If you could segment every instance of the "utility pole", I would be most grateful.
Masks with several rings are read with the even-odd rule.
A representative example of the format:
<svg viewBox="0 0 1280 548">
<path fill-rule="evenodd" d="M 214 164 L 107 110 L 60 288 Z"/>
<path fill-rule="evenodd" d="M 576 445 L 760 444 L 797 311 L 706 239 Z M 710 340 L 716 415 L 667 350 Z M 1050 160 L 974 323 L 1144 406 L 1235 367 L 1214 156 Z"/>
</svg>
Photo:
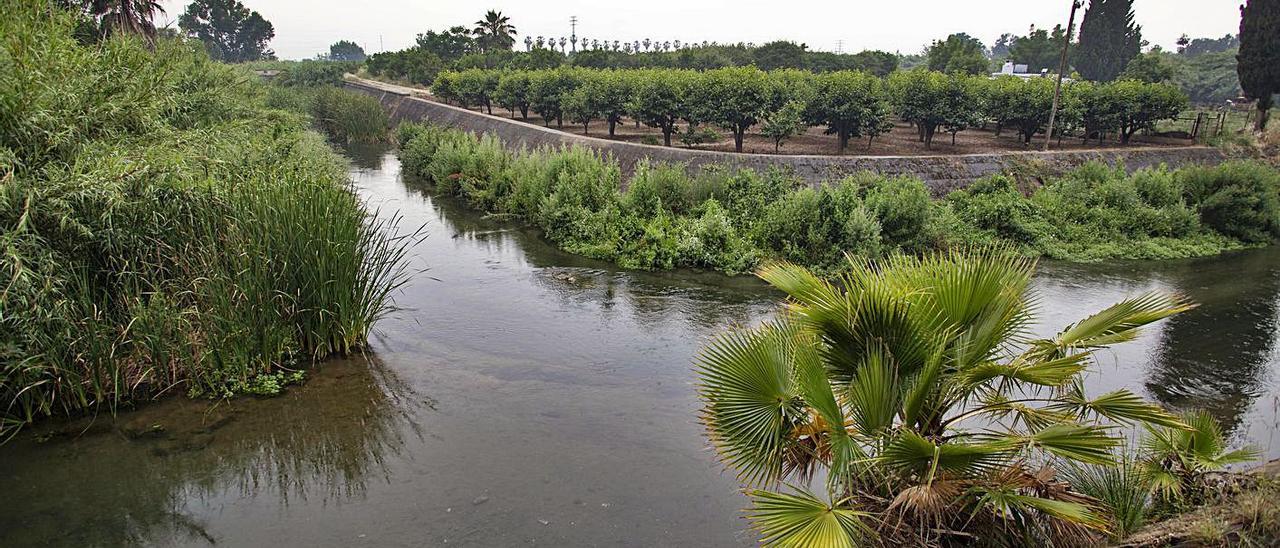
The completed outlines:
<svg viewBox="0 0 1280 548">
<path fill-rule="evenodd" d="M 837 40 L 836 45 L 836 53 L 839 54 L 843 53 L 843 40 Z"/>
<path fill-rule="evenodd" d="M 1060 102 L 1063 74 L 1067 68 L 1067 62 L 1069 46 L 1073 35 L 1075 14 L 1081 5 L 1081 0 L 1073 0 L 1067 30 L 1064 39 L 1056 82 L 1055 91 L 1044 144 L 1042 150 L 1048 151 L 1053 135 L 1056 117 Z"/>
<path fill-rule="evenodd" d="M 572 44 L 572 52 L 576 54 L 576 45 L 577 41 L 576 32 L 576 24 L 578 20 L 576 15 L 570 17 L 571 27 L 571 35 L 570 40 Z"/>
</svg>

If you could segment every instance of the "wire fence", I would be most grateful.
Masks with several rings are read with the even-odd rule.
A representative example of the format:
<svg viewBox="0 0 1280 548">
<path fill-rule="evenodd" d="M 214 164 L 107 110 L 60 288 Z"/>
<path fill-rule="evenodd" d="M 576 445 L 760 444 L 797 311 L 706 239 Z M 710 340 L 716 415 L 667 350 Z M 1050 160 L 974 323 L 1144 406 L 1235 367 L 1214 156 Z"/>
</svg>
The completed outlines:
<svg viewBox="0 0 1280 548">
<path fill-rule="evenodd" d="M 1250 130 L 1256 121 L 1257 111 L 1250 106 L 1236 107 L 1231 106 L 1214 108 L 1204 107 L 1191 109 L 1180 113 L 1177 117 L 1157 123 L 1153 131 L 1144 132 L 1144 136 L 1193 140 L 1201 144 L 1225 133 L 1236 133 Z"/>
</svg>

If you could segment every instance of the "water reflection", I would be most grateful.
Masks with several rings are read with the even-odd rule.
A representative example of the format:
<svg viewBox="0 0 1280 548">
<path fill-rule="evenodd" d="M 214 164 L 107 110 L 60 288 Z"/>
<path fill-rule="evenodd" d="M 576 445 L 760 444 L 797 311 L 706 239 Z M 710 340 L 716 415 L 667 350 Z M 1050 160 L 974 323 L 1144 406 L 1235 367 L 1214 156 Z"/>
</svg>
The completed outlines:
<svg viewBox="0 0 1280 548">
<path fill-rule="evenodd" d="M 1190 261 L 1166 272 L 1172 283 L 1200 305 L 1197 309 L 1170 319 L 1163 328 L 1145 385 L 1149 393 L 1165 405 L 1177 409 L 1203 408 L 1209 410 L 1230 430 L 1235 431 L 1257 399 L 1266 392 L 1275 359 L 1280 274 L 1277 270 L 1280 257 L 1272 248 L 1219 258 Z"/>
<path fill-rule="evenodd" d="M 378 324 L 374 339 L 382 364 L 327 363 L 306 386 L 278 398 L 215 405 L 176 398 L 97 422 L 44 427 L 51 439 L 39 444 L 28 436 L 0 449 L 0 545 L 249 545 L 314 546 L 463 544 L 476 546 L 543 545 L 713 546 L 750 544 L 737 482 L 714 460 L 698 420 L 691 361 L 704 341 L 728 325 L 757 323 L 774 312 L 779 295 L 755 279 L 700 272 L 631 272 L 561 252 L 521 225 L 473 213 L 455 199 L 435 196 L 419 182 L 401 179 L 396 157 L 384 148 L 351 148 L 355 186 L 374 208 L 402 213 L 404 227 L 425 226 L 429 236 L 413 252 L 411 269 L 430 269 L 409 282 L 397 303 L 405 311 Z M 1087 380 L 1091 394 L 1125 386 L 1174 407 L 1206 406 L 1234 428 L 1237 438 L 1267 447 L 1277 414 L 1274 410 L 1279 252 L 1264 250 L 1198 261 L 1093 265 L 1043 264 L 1035 281 L 1045 324 L 1036 328 L 1043 336 L 1119 300 L 1151 289 L 1182 290 L 1203 305 L 1197 310 L 1154 327 L 1148 335 L 1101 355 L 1099 371 Z"/>
<path fill-rule="evenodd" d="M 105 416 L 42 426 L 0 450 L 0 493 L 0 546 L 55 545 L 114 546 L 148 543 L 159 545 L 215 543 L 206 518 L 197 509 L 227 498 L 266 497 L 281 505 L 338 503 L 362 497 L 370 481 L 387 481 L 385 458 L 398 454 L 406 436 L 417 432 L 407 412 L 408 393 L 401 382 L 378 364 L 356 359 L 326 363 L 302 388 L 294 388 L 281 397 L 217 403 L 174 398 L 113 418 Z"/>
</svg>

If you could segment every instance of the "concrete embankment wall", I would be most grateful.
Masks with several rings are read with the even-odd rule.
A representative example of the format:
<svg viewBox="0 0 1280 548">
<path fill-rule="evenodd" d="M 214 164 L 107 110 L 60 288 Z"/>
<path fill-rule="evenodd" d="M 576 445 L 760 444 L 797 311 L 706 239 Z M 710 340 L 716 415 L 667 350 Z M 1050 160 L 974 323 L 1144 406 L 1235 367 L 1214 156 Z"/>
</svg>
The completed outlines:
<svg viewBox="0 0 1280 548">
<path fill-rule="evenodd" d="M 1206 147 L 1153 147 L 1118 150 L 1045 152 L 1036 151 L 939 156 L 841 156 L 742 154 L 647 145 L 609 140 L 563 132 L 509 119 L 503 116 L 492 116 L 412 96 L 404 88 L 367 81 L 348 80 L 349 89 L 377 97 L 394 121 L 424 121 L 497 136 L 511 147 L 583 145 L 610 154 L 620 162 L 624 174 L 629 175 L 638 161 L 648 158 L 650 162 L 684 162 L 693 170 L 705 165 L 724 165 L 751 168 L 762 171 L 775 167 L 786 169 L 814 184 L 834 180 L 851 173 L 870 171 L 890 176 L 909 175 L 924 180 L 933 194 L 940 196 L 984 176 L 1029 165 L 1048 172 L 1061 172 L 1095 160 L 1113 163 L 1122 162 L 1130 170 L 1165 164 L 1174 167 L 1195 164 L 1218 164 L 1225 158 L 1217 149 Z"/>
</svg>

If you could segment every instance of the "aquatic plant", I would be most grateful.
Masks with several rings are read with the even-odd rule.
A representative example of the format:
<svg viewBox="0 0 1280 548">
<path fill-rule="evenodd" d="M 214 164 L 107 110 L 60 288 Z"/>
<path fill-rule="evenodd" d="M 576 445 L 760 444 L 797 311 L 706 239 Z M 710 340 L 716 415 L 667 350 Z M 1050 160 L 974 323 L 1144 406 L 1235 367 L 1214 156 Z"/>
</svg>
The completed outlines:
<svg viewBox="0 0 1280 548">
<path fill-rule="evenodd" d="M 897 250 L 915 253 L 981 245 L 1000 245 L 1016 249 L 1022 255 L 1081 261 L 1126 258 L 1159 259 L 1207 255 L 1270 242 L 1280 187 L 1275 170 L 1255 162 L 1230 162 L 1214 167 L 1142 169 L 1130 174 L 1122 168 L 1094 162 L 1047 180 L 1039 189 L 1022 189 L 1012 176 L 989 176 L 935 201 L 921 179 L 862 173 L 814 187 L 786 172 L 706 167 L 691 175 L 683 164 L 640 164 L 624 190 L 616 160 L 582 148 L 541 148 L 514 152 L 493 136 L 480 137 L 450 128 L 410 123 L 399 127 L 400 159 L 406 171 L 427 179 L 438 191 L 464 198 L 475 209 L 518 217 L 545 230 L 547 237 L 566 250 L 634 268 L 653 269 L 698 266 L 734 273 L 750 271 L 762 259 L 782 259 L 829 272 L 844 269 L 844 252 L 870 258 Z M 705 214 L 714 200 L 733 232 L 726 250 L 700 246 L 697 254 L 687 254 L 691 222 Z M 563 199 L 585 193 L 592 199 L 567 203 Z"/>
<path fill-rule="evenodd" d="M 0 74 L 0 190 L 0 414 L 4 433 L 42 416 L 107 408 L 173 391 L 220 397 L 286 366 L 362 349 L 373 322 L 393 309 L 389 297 L 404 280 L 403 259 L 409 238 L 393 234 L 397 219 L 368 212 L 351 190 L 344 161 L 297 117 L 264 107 L 259 83 L 239 70 L 211 62 L 201 50 L 179 40 L 161 39 L 152 48 L 126 35 L 85 47 L 71 37 L 75 16 L 50 10 L 45 2 L 22 0 L 0 20 Z"/>
<path fill-rule="evenodd" d="M 747 515 L 767 546 L 852 546 L 866 543 L 938 545 L 975 539 L 994 545 L 1043 545 L 1086 540 L 1109 527 L 1090 499 L 1059 477 L 1059 464 L 1108 465 L 1121 441 L 1111 428 L 1117 424 L 1150 423 L 1173 428 L 1186 428 L 1177 418 L 1127 390 L 1087 395 L 1080 380 L 1097 351 L 1135 338 L 1141 327 L 1192 307 L 1179 295 L 1153 293 L 1125 300 L 1068 326 L 1053 338 L 1033 338 L 1027 329 L 1035 318 L 1029 283 L 1036 263 L 999 250 L 892 256 L 870 264 L 851 259 L 848 271 L 828 283 L 802 267 L 784 263 L 767 264 L 757 274 L 788 296 L 780 318 L 757 327 L 733 329 L 709 343 L 697 360 L 698 389 L 709 437 L 726 464 L 748 485 L 752 506 Z M 805 485 L 820 477 L 828 499 L 811 493 Z"/>
</svg>

